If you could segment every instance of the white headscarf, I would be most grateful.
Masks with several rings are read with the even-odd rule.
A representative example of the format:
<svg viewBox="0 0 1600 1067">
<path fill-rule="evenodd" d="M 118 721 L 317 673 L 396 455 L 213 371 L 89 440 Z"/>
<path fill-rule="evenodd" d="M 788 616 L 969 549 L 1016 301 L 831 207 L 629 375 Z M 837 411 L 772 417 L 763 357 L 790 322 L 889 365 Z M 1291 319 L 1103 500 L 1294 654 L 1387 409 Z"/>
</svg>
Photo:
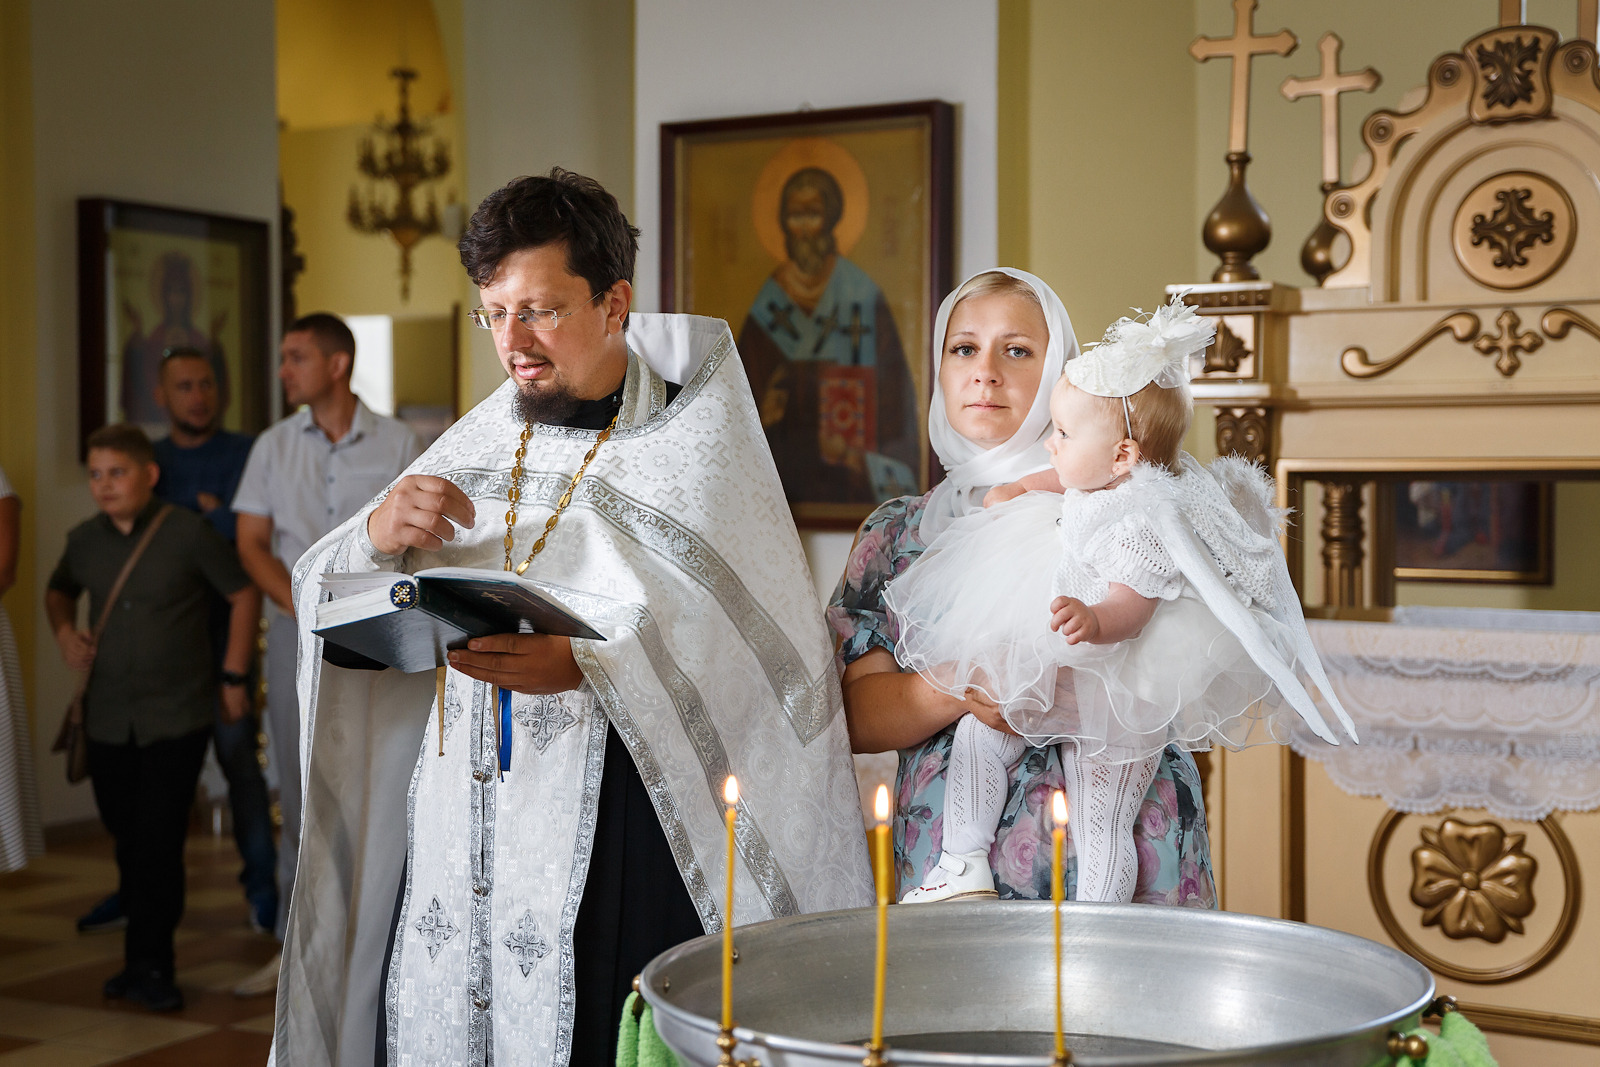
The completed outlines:
<svg viewBox="0 0 1600 1067">
<path fill-rule="evenodd" d="M 1044 443 L 1050 429 L 1049 396 L 1067 361 L 1080 351 L 1065 307 L 1051 288 L 1036 276 L 1014 268 L 998 267 L 982 273 L 1001 272 L 1029 284 L 1040 300 L 1049 334 L 1038 392 L 1024 422 L 1005 443 L 986 449 L 957 433 L 948 420 L 939 374 L 949 318 L 964 282 L 945 298 L 938 311 L 933 338 L 933 390 L 928 422 L 931 444 L 947 475 L 931 494 L 918 527 L 920 538 L 926 545 L 954 519 L 982 507 L 983 494 L 993 486 L 1012 481 L 1049 466 Z"/>
</svg>

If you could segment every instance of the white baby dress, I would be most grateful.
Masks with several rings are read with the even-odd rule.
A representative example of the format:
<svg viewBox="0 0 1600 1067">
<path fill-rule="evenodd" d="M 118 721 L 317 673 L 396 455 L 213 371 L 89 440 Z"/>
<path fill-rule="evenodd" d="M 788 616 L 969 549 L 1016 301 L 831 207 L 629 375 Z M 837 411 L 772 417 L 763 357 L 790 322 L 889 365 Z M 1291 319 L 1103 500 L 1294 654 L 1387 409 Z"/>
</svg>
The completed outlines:
<svg viewBox="0 0 1600 1067">
<path fill-rule="evenodd" d="M 1272 482 L 1261 469 L 1238 458 L 1223 458 L 1206 467 L 1182 453 L 1176 473 L 1145 464 L 1116 488 L 1092 492 L 1032 493 L 958 519 L 884 593 L 898 632 L 897 660 L 951 695 L 975 688 L 1000 705 L 1009 725 L 1034 745 L 1074 741 L 1082 758 L 1110 764 L 1144 760 L 1171 744 L 1193 750 L 1288 741 L 1287 707 L 1295 709 L 1323 738 L 1338 744 L 1300 678 L 1309 677 L 1352 739 L 1355 729 L 1333 695 L 1311 641 L 1276 538 L 1282 515 L 1273 506 Z M 1051 600 L 1064 594 L 1094 605 L 1105 598 L 1113 581 L 1161 602 L 1140 636 L 1112 644 L 1070 644 L 1049 629 Z"/>
</svg>

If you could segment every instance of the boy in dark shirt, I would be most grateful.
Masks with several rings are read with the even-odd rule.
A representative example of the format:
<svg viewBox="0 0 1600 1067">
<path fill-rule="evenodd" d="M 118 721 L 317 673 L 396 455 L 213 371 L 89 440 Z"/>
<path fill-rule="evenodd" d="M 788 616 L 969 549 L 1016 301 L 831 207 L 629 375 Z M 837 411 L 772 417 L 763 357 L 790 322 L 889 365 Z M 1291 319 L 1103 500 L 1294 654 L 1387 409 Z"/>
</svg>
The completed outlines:
<svg viewBox="0 0 1600 1067">
<path fill-rule="evenodd" d="M 136 426 L 114 425 L 98 430 L 88 438 L 90 487 L 100 513 L 73 529 L 47 588 L 46 605 L 50 626 L 69 668 L 90 672 L 84 700 L 90 776 L 102 821 L 115 840 L 122 903 L 126 912 L 125 969 L 105 982 L 106 997 L 130 999 L 156 1011 L 179 1010 L 184 1001 L 174 982 L 173 935 L 183 910 L 185 879 L 183 853 L 188 817 L 210 732 L 218 680 L 210 643 L 209 598 L 214 590 L 230 603 L 230 638 L 224 658 L 221 695 L 225 717 L 237 721 L 249 706 L 242 679 L 250 664 L 260 598 L 226 543 L 198 514 L 172 507 L 128 577 L 98 643 L 76 627 L 76 605 L 83 591 L 90 594 L 90 618 L 99 618 L 116 577 L 152 521 L 167 506 L 152 495 L 159 473 L 149 439 Z"/>
</svg>

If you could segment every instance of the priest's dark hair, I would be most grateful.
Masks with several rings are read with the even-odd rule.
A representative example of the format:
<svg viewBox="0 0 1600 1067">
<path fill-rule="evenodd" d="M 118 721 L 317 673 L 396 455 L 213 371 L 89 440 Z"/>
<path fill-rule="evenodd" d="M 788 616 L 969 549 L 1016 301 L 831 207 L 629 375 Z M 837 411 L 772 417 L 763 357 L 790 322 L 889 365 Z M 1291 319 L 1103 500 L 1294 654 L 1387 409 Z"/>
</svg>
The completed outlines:
<svg viewBox="0 0 1600 1067">
<path fill-rule="evenodd" d="M 356 340 L 349 326 L 338 316 L 325 312 L 316 312 L 299 317 L 290 324 L 285 333 L 305 331 L 311 334 L 323 354 L 329 356 L 341 352 L 349 354 L 353 361 L 356 351 Z"/>
<path fill-rule="evenodd" d="M 629 224 L 616 198 L 594 179 L 554 166 L 547 176 L 521 176 L 487 196 L 477 207 L 458 245 L 461 261 L 474 285 L 488 285 L 504 259 L 513 253 L 559 241 L 566 244 L 569 271 L 585 279 L 593 295 L 608 289 L 618 281 L 632 281 L 640 231 Z"/>
</svg>

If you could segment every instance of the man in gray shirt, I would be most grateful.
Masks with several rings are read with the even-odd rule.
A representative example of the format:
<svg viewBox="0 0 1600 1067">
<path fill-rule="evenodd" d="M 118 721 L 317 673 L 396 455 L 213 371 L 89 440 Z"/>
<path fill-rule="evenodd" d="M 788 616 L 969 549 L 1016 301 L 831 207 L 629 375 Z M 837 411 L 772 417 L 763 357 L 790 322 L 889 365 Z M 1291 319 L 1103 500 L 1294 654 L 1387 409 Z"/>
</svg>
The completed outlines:
<svg viewBox="0 0 1600 1067">
<path fill-rule="evenodd" d="M 403 423 L 373 413 L 349 388 L 356 343 L 348 326 L 334 314 L 318 313 L 298 318 L 283 335 L 279 374 L 288 404 L 301 409 L 264 432 L 255 442 L 233 502 L 241 562 L 270 602 L 266 662 L 268 728 L 279 785 L 282 831 L 278 863 L 280 901 L 276 934 L 282 940 L 293 888 L 300 840 L 301 788 L 299 757 L 299 714 L 295 674 L 297 637 L 290 576 L 295 563 L 308 548 L 386 488 L 421 453 L 418 439 Z M 240 995 L 266 994 L 276 988 L 279 962 L 277 958 L 235 988 Z"/>
</svg>

